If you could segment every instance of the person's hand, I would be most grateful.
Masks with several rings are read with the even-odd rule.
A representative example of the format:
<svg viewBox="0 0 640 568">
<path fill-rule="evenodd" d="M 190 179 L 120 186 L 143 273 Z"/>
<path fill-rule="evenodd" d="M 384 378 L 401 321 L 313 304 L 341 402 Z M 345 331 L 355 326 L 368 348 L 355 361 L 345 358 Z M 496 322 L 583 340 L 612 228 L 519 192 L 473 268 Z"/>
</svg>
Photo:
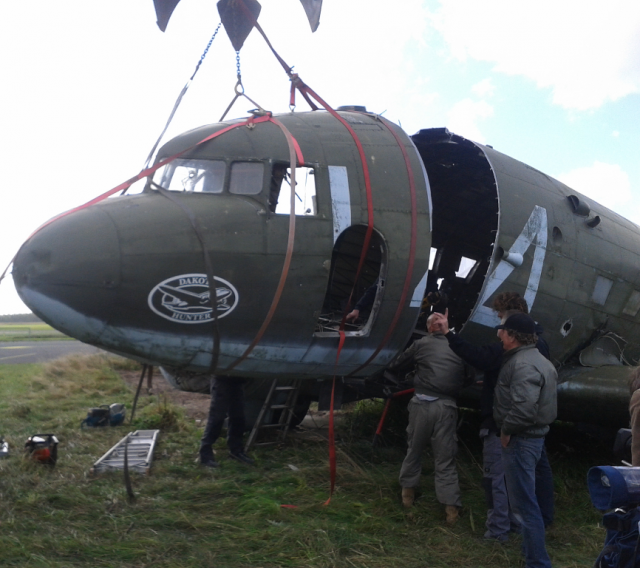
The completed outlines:
<svg viewBox="0 0 640 568">
<path fill-rule="evenodd" d="M 426 297 L 429 304 L 429 305 L 433 306 L 437 304 L 438 304 L 441 299 L 440 294 L 437 292 L 429 292 Z"/>
<path fill-rule="evenodd" d="M 346 320 L 348 322 L 354 321 L 358 318 L 359 314 L 359 310 L 357 309 L 353 309 L 348 315 L 347 313 Z"/>
<path fill-rule="evenodd" d="M 507 435 L 501 432 L 500 436 L 501 442 L 502 447 L 505 448 L 507 447 L 510 441 L 510 435 Z"/>
<path fill-rule="evenodd" d="M 449 331 L 448 318 L 448 309 L 446 309 L 444 314 L 442 314 L 435 312 L 432 314 L 434 317 L 431 324 L 435 327 L 438 332 L 446 335 Z"/>
</svg>

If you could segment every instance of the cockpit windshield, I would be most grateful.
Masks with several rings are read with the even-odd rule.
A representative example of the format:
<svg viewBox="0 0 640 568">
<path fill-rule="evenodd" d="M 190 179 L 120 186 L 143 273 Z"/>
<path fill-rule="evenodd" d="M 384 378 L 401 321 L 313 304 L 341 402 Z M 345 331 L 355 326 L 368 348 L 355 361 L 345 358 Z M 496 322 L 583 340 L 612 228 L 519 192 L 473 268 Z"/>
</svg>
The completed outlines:
<svg viewBox="0 0 640 568">
<path fill-rule="evenodd" d="M 260 162 L 234 162 L 231 166 L 231 170 L 229 192 L 233 194 L 246 195 L 256 195 L 261 193 L 263 188 L 264 164 Z"/>
<path fill-rule="evenodd" d="M 177 159 L 158 170 L 154 176 L 154 181 L 165 189 L 173 191 L 217 193 L 221 193 L 224 187 L 226 163 L 222 161 L 187 159 Z"/>
<path fill-rule="evenodd" d="M 151 188 L 156 186 L 165 190 L 180 192 L 221 194 L 228 193 L 233 195 L 256 196 L 263 194 L 268 202 L 269 210 L 277 215 L 289 215 L 291 204 L 291 169 L 288 163 L 273 163 L 268 186 L 264 183 L 268 165 L 263 162 L 238 160 L 231 161 L 199 159 L 175 159 L 155 172 Z M 297 166 L 295 170 L 295 189 L 294 193 L 295 215 L 306 216 L 317 216 L 315 172 L 312 166 Z M 265 196 L 265 187 L 269 188 Z"/>
</svg>

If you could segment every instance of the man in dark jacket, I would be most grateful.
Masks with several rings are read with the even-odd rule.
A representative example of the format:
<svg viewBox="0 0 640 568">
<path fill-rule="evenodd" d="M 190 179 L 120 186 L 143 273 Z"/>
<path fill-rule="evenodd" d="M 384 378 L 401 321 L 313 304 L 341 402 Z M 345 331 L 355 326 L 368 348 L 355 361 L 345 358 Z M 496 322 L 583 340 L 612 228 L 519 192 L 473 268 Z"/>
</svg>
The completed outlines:
<svg viewBox="0 0 640 568">
<path fill-rule="evenodd" d="M 545 529 L 539 505 L 535 493 L 535 470 L 544 446 L 544 438 L 557 414 L 557 374 L 555 368 L 536 348 L 537 337 L 535 333 L 536 325 L 532 317 L 520 312 L 515 312 L 508 316 L 498 328 L 498 334 L 505 351 L 494 393 L 494 404 L 493 415 L 500 432 L 503 463 L 508 492 L 512 508 L 522 527 L 523 547 L 526 568 L 551 568 L 551 563 L 545 547 Z"/>
<path fill-rule="evenodd" d="M 243 437 L 245 426 L 244 393 L 244 385 L 243 380 L 236 377 L 214 376 L 211 380 L 211 397 L 207 423 L 203 435 L 199 452 L 199 462 L 206 467 L 215 468 L 219 465 L 215 458 L 213 445 L 220 435 L 226 418 L 228 417 L 227 440 L 229 451 L 229 457 L 244 464 L 253 465 L 255 461 L 243 452 Z"/>
<path fill-rule="evenodd" d="M 369 311 L 373 305 L 380 283 L 379 277 L 371 286 L 370 285 L 351 311 L 346 317 L 346 322 L 355 322 L 359 317 L 361 311 Z"/>
<path fill-rule="evenodd" d="M 496 436 L 498 429 L 493 416 L 493 405 L 494 389 L 503 359 L 504 350 L 501 341 L 483 346 L 474 346 L 448 329 L 447 317 L 439 317 L 436 324 L 448 340 L 450 348 L 468 364 L 484 372 L 480 402 L 480 413 L 481 417 L 480 436 L 483 441 L 483 483 L 487 505 L 487 516 L 485 538 L 503 542 L 507 541 L 510 530 L 520 530 L 517 521 L 509 511 L 509 501 L 505 481 L 499 440 Z M 536 471 L 536 494 L 546 528 L 554 521 L 554 496 L 553 475 L 544 446 Z M 494 299 L 493 308 L 501 319 L 507 311 L 514 310 L 528 313 L 527 303 L 517 292 L 503 292 Z M 536 345 L 541 354 L 550 360 L 549 347 L 541 336 L 543 331 L 541 326 L 537 324 L 536 331 L 538 340 Z"/>
<path fill-rule="evenodd" d="M 416 488 L 420 480 L 422 465 L 422 452 L 430 442 L 433 451 L 435 471 L 435 487 L 437 500 L 445 505 L 446 520 L 450 524 L 456 521 L 461 504 L 459 484 L 455 461 L 457 450 L 456 428 L 457 424 L 457 410 L 456 399 L 465 382 L 466 375 L 463 361 L 448 348 L 447 340 L 432 326 L 436 315 L 432 314 L 427 321 L 428 335 L 413 343 L 389 369 L 396 372 L 406 370 L 415 366 L 414 383 L 415 393 L 409 404 L 408 448 L 399 476 L 404 507 L 412 506 Z"/>
</svg>

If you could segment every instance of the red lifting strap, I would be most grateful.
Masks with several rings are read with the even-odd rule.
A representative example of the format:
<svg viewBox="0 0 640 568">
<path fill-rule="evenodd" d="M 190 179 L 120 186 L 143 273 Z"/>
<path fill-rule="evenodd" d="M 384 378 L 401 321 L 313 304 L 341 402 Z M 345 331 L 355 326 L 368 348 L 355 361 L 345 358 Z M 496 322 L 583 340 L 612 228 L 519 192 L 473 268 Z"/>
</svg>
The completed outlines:
<svg viewBox="0 0 640 568">
<path fill-rule="evenodd" d="M 301 80 L 297 74 L 292 73 L 292 69 L 275 50 L 257 20 L 243 2 L 239 0 L 239 4 L 245 15 L 263 37 L 268 46 L 291 80 L 292 84 L 290 99 L 290 107 L 295 105 L 294 88 L 298 89 L 313 110 L 319 110 L 310 98 L 312 97 L 317 101 L 333 116 L 342 123 L 349 132 L 358 148 L 365 182 L 368 213 L 368 224 L 353 287 L 343 315 L 340 329 L 344 329 L 345 319 L 351 307 L 353 293 L 365 260 L 373 229 L 373 211 L 370 178 L 366 159 L 362 145 L 354 130 L 340 115 Z"/>
<path fill-rule="evenodd" d="M 393 394 L 387 399 L 378 425 L 375 433 L 374 440 L 380 436 L 388 411 L 390 405 L 392 400 L 396 398 L 410 394 L 415 392 L 415 388 L 411 388 L 406 390 L 400 391 Z"/>
<path fill-rule="evenodd" d="M 245 360 L 262 338 L 273 317 L 282 295 L 290 266 L 293 252 L 295 236 L 295 174 L 296 164 L 304 164 L 304 159 L 299 144 L 286 127 L 278 119 L 270 118 L 270 121 L 279 126 L 286 138 L 289 147 L 290 157 L 291 181 L 290 215 L 288 241 L 285 259 L 278 285 L 269 310 L 262 325 L 251 343 L 240 357 L 233 362 L 224 372 L 228 372 Z"/>
<path fill-rule="evenodd" d="M 302 81 L 295 75 L 294 83 L 303 95 L 309 95 L 315 99 L 335 118 L 344 125 L 356 144 L 362 167 L 366 193 L 368 220 L 366 233 L 353 286 L 345 310 L 341 324 L 341 329 L 344 329 L 345 318 L 352 304 L 352 298 L 356 284 L 360 276 L 369 246 L 373 230 L 373 224 L 374 216 L 370 175 L 368 166 L 362 143 L 353 129 L 338 113 Z"/>
<path fill-rule="evenodd" d="M 393 129 L 385 120 L 381 118 L 382 122 L 395 138 L 398 145 L 403 155 L 408 175 L 410 191 L 411 208 L 410 246 L 408 264 L 404 285 L 395 315 L 383 339 L 370 357 L 357 369 L 353 371 L 350 375 L 354 374 L 366 367 L 379 353 L 387 343 L 391 337 L 397 325 L 403 310 L 410 288 L 411 280 L 413 273 L 415 258 L 417 234 L 417 203 L 414 173 L 410 163 L 408 154 L 398 135 Z"/>
<path fill-rule="evenodd" d="M 329 420 L 329 433 L 328 431 L 329 447 L 330 477 L 330 495 L 324 505 L 328 505 L 335 490 L 336 474 L 337 467 L 334 425 L 334 410 L 335 388 L 336 376 L 334 371 L 331 394 Z M 337 367 L 340 356 L 345 340 L 345 334 L 343 329 L 340 329 L 339 334 L 339 342 L 335 365 Z"/>
</svg>

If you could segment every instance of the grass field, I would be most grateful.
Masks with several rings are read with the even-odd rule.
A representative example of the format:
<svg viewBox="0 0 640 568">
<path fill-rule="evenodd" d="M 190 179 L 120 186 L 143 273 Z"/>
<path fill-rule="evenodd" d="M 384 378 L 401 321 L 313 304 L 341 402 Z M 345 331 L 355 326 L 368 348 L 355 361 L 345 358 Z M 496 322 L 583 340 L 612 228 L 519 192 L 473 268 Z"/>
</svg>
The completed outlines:
<svg viewBox="0 0 640 568">
<path fill-rule="evenodd" d="M 426 456 L 421 496 L 409 513 L 400 504 L 397 476 L 403 456 L 404 411 L 398 408 L 390 415 L 383 447 L 372 449 L 371 438 L 382 407 L 377 402 L 362 403 L 344 417 L 337 429 L 338 470 L 336 491 L 328 505 L 329 488 L 328 449 L 321 432 L 296 433 L 283 448 L 255 450 L 256 467 L 246 467 L 229 460 L 222 440 L 217 447 L 221 468 L 207 471 L 194 463 L 201 430 L 166 401 L 142 396 L 133 426 L 99 429 L 79 429 L 89 407 L 123 401 L 130 413 L 133 394 L 116 373 L 123 360 L 92 356 L 71 358 L 43 366 L 30 365 L 0 366 L 0 429 L 11 445 L 12 457 L 0 461 L 0 566 L 30 567 L 214 567 L 218 568 L 299 567 L 383 568 L 394 567 L 521 567 L 520 542 L 516 536 L 506 546 L 483 540 L 485 508 L 481 482 L 481 454 L 474 414 L 465 411 L 460 431 L 459 471 L 465 506 L 461 520 L 453 528 L 443 524 L 443 512 L 434 499 L 432 461 Z M 591 566 L 603 544 L 604 531 L 599 525 L 601 515 L 592 507 L 586 487 L 587 469 L 611 459 L 604 445 L 566 425 L 557 425 L 547 444 L 555 476 L 557 515 L 546 541 L 555 568 Z M 161 434 L 150 476 L 132 475 L 136 500 L 129 504 L 121 474 L 88 475 L 91 465 L 131 429 L 161 428 Z M 58 464 L 53 469 L 22 458 L 20 450 L 29 434 L 52 432 L 60 439 Z"/>
<path fill-rule="evenodd" d="M 32 323 L 0 323 L 0 342 L 15 341 L 53 339 L 68 339 L 65 335 L 44 323 Z"/>
</svg>

